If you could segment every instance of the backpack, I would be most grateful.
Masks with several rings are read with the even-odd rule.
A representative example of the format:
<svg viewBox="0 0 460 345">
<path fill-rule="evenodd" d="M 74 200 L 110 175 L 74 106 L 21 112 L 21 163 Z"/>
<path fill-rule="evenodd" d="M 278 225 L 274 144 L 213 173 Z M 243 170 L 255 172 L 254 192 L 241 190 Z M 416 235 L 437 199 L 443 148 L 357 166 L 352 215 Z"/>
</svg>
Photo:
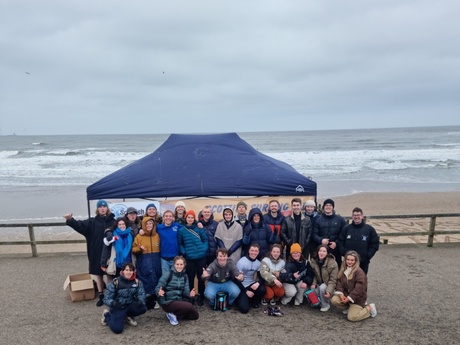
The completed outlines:
<svg viewBox="0 0 460 345">
<path fill-rule="evenodd" d="M 228 293 L 226 292 L 217 292 L 215 298 L 214 305 L 213 309 L 219 311 L 226 311 L 228 308 Z"/>
<path fill-rule="evenodd" d="M 312 289 L 305 291 L 305 293 L 304 294 L 310 306 L 315 307 L 319 307 L 320 305 L 320 299 L 315 290 L 316 289 Z"/>
</svg>

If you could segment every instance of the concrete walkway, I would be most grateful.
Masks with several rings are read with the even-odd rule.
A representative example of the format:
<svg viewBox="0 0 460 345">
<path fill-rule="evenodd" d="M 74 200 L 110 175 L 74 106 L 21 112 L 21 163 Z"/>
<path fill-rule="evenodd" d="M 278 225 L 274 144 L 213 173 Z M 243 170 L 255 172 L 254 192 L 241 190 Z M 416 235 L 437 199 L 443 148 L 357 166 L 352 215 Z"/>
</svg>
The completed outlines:
<svg viewBox="0 0 460 345">
<path fill-rule="evenodd" d="M 1 255 L 0 260 L 3 276 L 0 280 L 1 294 L 0 309 L 1 313 L 0 344 L 150 344 L 156 343 L 170 344 L 366 344 L 460 344 L 460 244 L 450 243 L 428 248 L 423 245 L 402 245 L 382 246 L 370 266 L 369 279 L 369 301 L 377 305 L 378 317 L 357 323 L 348 322 L 343 314 L 332 308 L 325 314 L 306 306 L 282 308 L 286 315 L 282 318 L 265 316 L 262 309 L 254 309 L 244 315 L 233 309 L 223 313 L 215 312 L 206 307 L 199 307 L 200 319 L 196 321 L 183 321 L 177 326 L 171 326 L 162 310 L 151 310 L 139 318 L 137 328 L 127 326 L 121 335 L 115 335 L 107 328 L 100 325 L 101 308 L 97 308 L 94 301 L 71 303 L 68 292 L 61 289 L 67 274 L 85 272 L 88 266 L 85 253 L 42 254 L 37 259 L 22 255 Z"/>
</svg>

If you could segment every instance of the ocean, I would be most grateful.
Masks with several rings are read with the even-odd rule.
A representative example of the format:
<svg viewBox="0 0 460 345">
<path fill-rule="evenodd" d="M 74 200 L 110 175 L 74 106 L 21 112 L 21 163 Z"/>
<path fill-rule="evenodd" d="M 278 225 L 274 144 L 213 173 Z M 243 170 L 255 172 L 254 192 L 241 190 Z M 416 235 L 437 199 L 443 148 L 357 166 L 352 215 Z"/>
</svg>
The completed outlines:
<svg viewBox="0 0 460 345">
<path fill-rule="evenodd" d="M 460 126 L 436 127 L 307 131 L 273 132 L 242 132 L 237 134 L 262 153 L 292 165 L 298 172 L 311 178 L 318 183 L 318 197 L 323 198 L 365 192 L 438 192 L 460 190 Z M 1 222 L 24 220 L 60 220 L 64 211 L 77 210 L 77 215 L 87 216 L 86 187 L 107 175 L 154 151 L 168 138 L 168 134 L 142 135 L 128 134 L 123 135 L 10 136 L 0 136 L 0 191 L 2 195 L 0 217 Z"/>
</svg>

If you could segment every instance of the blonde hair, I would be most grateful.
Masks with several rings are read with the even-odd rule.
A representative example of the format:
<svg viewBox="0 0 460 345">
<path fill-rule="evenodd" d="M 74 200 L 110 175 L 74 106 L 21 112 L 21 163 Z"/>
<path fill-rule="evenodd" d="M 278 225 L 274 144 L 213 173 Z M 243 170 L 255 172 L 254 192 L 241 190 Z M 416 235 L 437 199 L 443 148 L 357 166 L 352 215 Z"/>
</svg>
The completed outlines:
<svg viewBox="0 0 460 345">
<path fill-rule="evenodd" d="M 351 272 L 348 276 L 348 280 L 352 279 L 355 273 L 360 267 L 360 259 L 359 254 L 355 251 L 348 251 L 345 255 L 338 276 L 341 277 L 344 273 L 347 268 L 346 261 L 347 257 L 352 255 L 355 259 L 355 264 L 351 267 Z"/>
</svg>

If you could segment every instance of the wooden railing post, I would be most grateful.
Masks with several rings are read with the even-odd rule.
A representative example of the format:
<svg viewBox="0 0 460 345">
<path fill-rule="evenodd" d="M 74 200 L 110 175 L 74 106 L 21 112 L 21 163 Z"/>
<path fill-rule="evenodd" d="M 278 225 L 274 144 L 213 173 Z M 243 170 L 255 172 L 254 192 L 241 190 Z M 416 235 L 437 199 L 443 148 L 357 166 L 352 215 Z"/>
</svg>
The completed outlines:
<svg viewBox="0 0 460 345">
<path fill-rule="evenodd" d="M 36 242 L 33 225 L 32 224 L 28 224 L 29 235 L 31 247 L 32 253 L 32 257 L 37 257 L 37 249 Z"/>
<path fill-rule="evenodd" d="M 430 219 L 429 233 L 428 237 L 428 241 L 427 246 L 429 247 L 433 247 L 433 243 L 434 239 L 435 231 L 436 218 L 435 216 L 431 216 Z"/>
</svg>

